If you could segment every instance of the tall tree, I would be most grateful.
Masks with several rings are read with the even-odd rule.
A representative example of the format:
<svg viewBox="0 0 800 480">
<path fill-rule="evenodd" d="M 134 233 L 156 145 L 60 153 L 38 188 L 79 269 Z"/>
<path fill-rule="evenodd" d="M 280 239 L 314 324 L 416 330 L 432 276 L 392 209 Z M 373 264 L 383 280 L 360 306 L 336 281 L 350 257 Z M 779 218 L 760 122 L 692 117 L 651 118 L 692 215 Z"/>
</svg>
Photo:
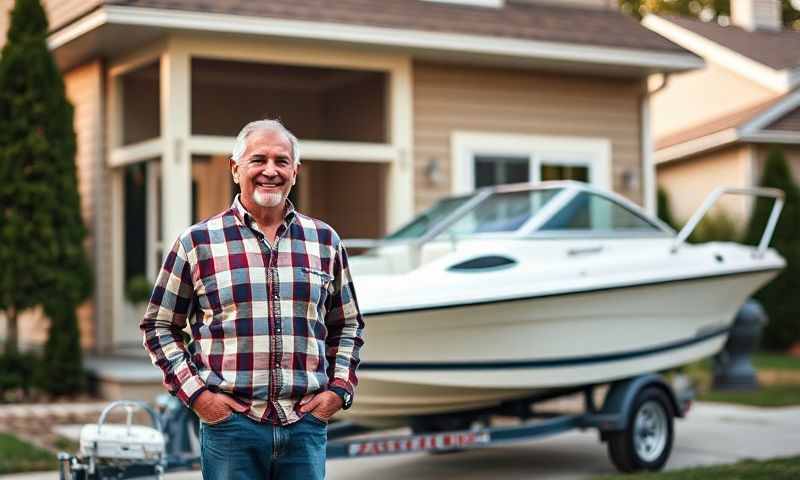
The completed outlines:
<svg viewBox="0 0 800 480">
<path fill-rule="evenodd" d="M 6 352 L 16 352 L 18 348 L 18 314 L 29 307 L 41 306 L 51 322 L 50 337 L 73 329 L 63 322 L 76 322 L 74 310 L 89 295 L 91 288 L 91 274 L 83 245 L 85 230 L 80 214 L 80 204 L 75 165 L 76 139 L 73 127 L 73 108 L 66 98 L 63 80 L 46 43 L 48 26 L 45 13 L 39 0 L 17 0 L 13 9 L 6 43 L 0 56 L 0 206 L 0 303 L 8 322 Z M 68 348 L 79 352 L 79 345 L 74 338 Z"/>
<path fill-rule="evenodd" d="M 771 244 L 787 261 L 787 266 L 781 274 L 756 294 L 756 298 L 761 301 L 770 319 L 764 331 L 764 343 L 768 348 L 783 349 L 800 340 L 800 298 L 797 294 L 800 288 L 800 190 L 793 180 L 791 172 L 780 147 L 773 147 L 767 158 L 759 185 L 781 189 L 785 194 L 785 204 L 774 234 Z M 773 204 L 772 199 L 759 199 L 755 204 L 747 230 L 746 244 L 757 245 L 767 223 Z"/>
<path fill-rule="evenodd" d="M 639 18 L 649 13 L 680 15 L 697 17 L 706 21 L 729 19 L 730 15 L 730 0 L 619 0 L 620 9 Z M 782 0 L 783 22 L 786 27 L 800 30 L 800 0 Z"/>
</svg>

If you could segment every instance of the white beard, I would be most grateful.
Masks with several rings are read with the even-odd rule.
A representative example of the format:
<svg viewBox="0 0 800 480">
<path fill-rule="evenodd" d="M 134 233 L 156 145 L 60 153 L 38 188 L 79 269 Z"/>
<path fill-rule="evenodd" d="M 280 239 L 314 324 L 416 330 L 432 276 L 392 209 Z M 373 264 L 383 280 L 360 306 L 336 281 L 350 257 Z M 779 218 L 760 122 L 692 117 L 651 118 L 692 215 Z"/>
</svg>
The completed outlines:
<svg viewBox="0 0 800 480">
<path fill-rule="evenodd" d="M 277 207 L 284 201 L 287 196 L 280 192 L 261 193 L 260 191 L 256 190 L 253 194 L 253 199 L 255 203 L 263 207 L 268 208 Z"/>
</svg>

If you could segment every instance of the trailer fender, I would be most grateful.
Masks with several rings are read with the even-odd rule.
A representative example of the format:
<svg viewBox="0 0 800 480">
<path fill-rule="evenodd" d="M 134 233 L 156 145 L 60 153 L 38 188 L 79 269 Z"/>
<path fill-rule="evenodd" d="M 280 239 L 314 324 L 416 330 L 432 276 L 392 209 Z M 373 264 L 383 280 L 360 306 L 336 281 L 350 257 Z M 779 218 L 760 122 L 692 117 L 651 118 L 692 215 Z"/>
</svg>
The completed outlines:
<svg viewBox="0 0 800 480">
<path fill-rule="evenodd" d="M 675 416 L 682 417 L 685 410 L 680 405 L 672 388 L 661 375 L 653 374 L 647 374 L 640 376 L 623 380 L 611 384 L 610 389 L 606 396 L 601 412 L 595 415 L 590 416 L 590 424 L 602 431 L 617 431 L 625 429 L 637 394 L 644 389 L 650 387 L 656 387 L 664 391 L 670 402 Z"/>
</svg>

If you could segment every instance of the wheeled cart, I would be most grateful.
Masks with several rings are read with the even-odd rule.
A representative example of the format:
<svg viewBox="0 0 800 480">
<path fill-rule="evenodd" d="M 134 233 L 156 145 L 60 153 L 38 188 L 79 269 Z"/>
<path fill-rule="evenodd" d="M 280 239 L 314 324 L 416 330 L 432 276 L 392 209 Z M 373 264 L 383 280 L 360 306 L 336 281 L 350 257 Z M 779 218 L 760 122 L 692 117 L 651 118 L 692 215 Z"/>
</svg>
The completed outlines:
<svg viewBox="0 0 800 480">
<path fill-rule="evenodd" d="M 355 458 L 416 452 L 451 452 L 486 447 L 547 436 L 575 429 L 597 429 L 601 441 L 606 442 L 611 461 L 622 472 L 661 470 L 669 458 L 674 438 L 674 417 L 684 417 L 691 405 L 692 393 L 688 387 L 673 388 L 661 375 L 646 374 L 610 383 L 601 407 L 595 405 L 594 396 L 597 385 L 583 386 L 506 402 L 489 409 L 410 418 L 409 425 L 412 433 L 405 435 L 387 435 L 347 422 L 337 422 L 329 426 L 327 453 L 329 459 Z M 173 409 L 163 409 L 160 417 L 145 406 L 134 402 L 113 403 L 107 410 L 120 405 L 129 410 L 128 424 L 110 428 L 104 422 L 107 411 L 102 414 L 99 424 L 84 427 L 85 436 L 80 455 L 61 454 L 60 480 L 90 480 L 136 478 L 161 478 L 164 472 L 198 467 L 198 444 L 189 437 L 196 434 L 196 418 L 186 409 L 173 405 Z M 576 393 L 583 393 L 584 408 L 582 413 L 564 415 L 538 411 L 537 403 Z M 137 430 L 130 427 L 130 409 L 137 406 L 146 409 L 154 417 L 152 430 Z M 520 421 L 513 425 L 493 425 L 494 419 L 514 417 Z M 159 447 L 158 436 L 154 432 L 165 434 L 163 448 Z"/>
</svg>

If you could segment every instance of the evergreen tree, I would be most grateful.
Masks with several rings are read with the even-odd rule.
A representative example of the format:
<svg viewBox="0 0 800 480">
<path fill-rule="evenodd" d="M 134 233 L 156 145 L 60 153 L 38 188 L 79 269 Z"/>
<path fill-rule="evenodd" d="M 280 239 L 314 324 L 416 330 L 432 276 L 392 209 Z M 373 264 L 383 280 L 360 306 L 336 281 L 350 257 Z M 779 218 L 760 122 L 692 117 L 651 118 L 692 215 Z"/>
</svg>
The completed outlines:
<svg viewBox="0 0 800 480">
<path fill-rule="evenodd" d="M 764 305 L 769 317 L 769 322 L 764 331 L 763 339 L 766 348 L 783 349 L 800 340 L 800 298 L 797 294 L 800 289 L 800 190 L 794 182 L 788 165 L 780 148 L 775 146 L 770 152 L 764 167 L 760 186 L 777 188 L 785 191 L 785 204 L 774 234 L 771 244 L 787 261 L 787 267 L 782 273 L 754 296 Z M 760 199 L 755 204 L 747 230 L 746 243 L 756 246 L 760 240 L 772 208 L 772 199 Z"/>
<path fill-rule="evenodd" d="M 659 187 L 657 191 L 657 217 L 672 228 L 678 231 L 681 230 L 674 219 L 671 209 L 668 192 L 661 187 Z"/>
<path fill-rule="evenodd" d="M 75 165 L 76 141 L 73 125 L 73 108 L 66 98 L 63 80 L 47 46 L 47 19 L 39 0 L 17 0 L 13 9 L 6 43 L 0 56 L 0 206 L 0 306 L 5 312 L 8 324 L 6 352 L 17 352 L 17 315 L 23 310 L 40 304 L 51 323 L 46 368 L 53 372 L 59 362 L 75 363 L 80 371 L 80 347 L 73 330 L 77 331 L 75 309 L 91 292 L 91 276 L 83 245 L 85 230 L 81 217 Z"/>
</svg>

